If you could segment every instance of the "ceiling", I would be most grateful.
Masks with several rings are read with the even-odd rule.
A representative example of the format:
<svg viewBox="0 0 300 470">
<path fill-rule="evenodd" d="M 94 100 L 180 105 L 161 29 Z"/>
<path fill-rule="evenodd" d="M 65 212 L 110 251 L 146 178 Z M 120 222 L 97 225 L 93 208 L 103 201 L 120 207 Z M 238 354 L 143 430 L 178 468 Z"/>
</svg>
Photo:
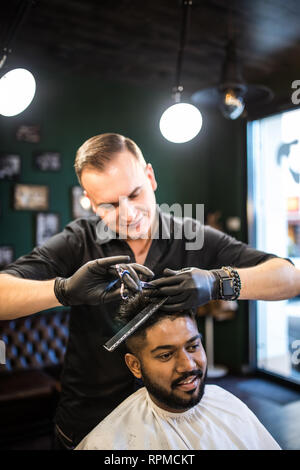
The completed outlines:
<svg viewBox="0 0 300 470">
<path fill-rule="evenodd" d="M 15 56 L 40 67 L 52 66 L 78 74 L 145 86 L 171 89 L 174 84 L 175 69 L 181 24 L 181 1 L 172 0 L 36 0 L 18 31 L 12 46 L 11 62 Z M 290 82 L 300 77 L 295 75 L 300 68 L 300 0 L 194 0 L 183 64 L 182 81 L 185 92 L 192 93 L 196 90 L 218 84 L 225 53 L 225 47 L 230 34 L 237 39 L 238 51 L 246 81 L 269 85 L 277 83 L 278 77 L 284 75 L 286 82 L 283 86 L 286 93 Z M 0 29 L 2 43 L 4 47 L 8 29 L 16 15 L 20 1 L 10 0 L 5 6 L 1 5 Z"/>
</svg>

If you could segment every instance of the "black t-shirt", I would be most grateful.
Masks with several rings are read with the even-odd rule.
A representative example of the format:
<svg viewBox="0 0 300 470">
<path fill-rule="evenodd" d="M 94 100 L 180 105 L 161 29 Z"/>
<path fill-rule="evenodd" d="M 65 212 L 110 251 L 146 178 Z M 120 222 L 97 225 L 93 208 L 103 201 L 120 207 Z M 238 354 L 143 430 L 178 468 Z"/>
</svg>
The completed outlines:
<svg viewBox="0 0 300 470">
<path fill-rule="evenodd" d="M 70 311 L 69 336 L 62 376 L 62 393 L 56 416 L 56 422 L 66 435 L 76 444 L 121 402 L 134 391 L 135 383 L 134 379 L 124 362 L 124 346 L 120 346 L 115 352 L 109 352 L 101 346 L 116 333 L 117 328 L 114 322 L 114 317 L 120 305 L 116 302 L 99 306 L 82 306 L 72 307 Z M 153 240 L 148 255 L 144 264 L 154 272 L 156 278 L 161 276 L 164 268 L 179 269 L 186 267 L 198 267 L 204 269 L 213 269 L 228 265 L 239 267 L 254 266 L 274 256 L 254 249 L 215 229 L 188 218 L 181 219 L 159 212 L 159 229 L 160 237 Z M 21 257 L 2 271 L 20 277 L 37 280 L 45 280 L 57 277 L 69 277 L 81 266 L 90 260 L 117 255 L 130 255 L 130 262 L 135 262 L 134 254 L 125 240 L 117 239 L 100 240 L 97 234 L 98 217 L 93 216 L 88 218 L 78 219 L 68 224 L 62 232 L 49 239 L 43 246 L 35 248 L 30 254 Z M 202 249 L 192 243 L 191 231 L 196 234 L 194 240 L 204 240 Z"/>
</svg>

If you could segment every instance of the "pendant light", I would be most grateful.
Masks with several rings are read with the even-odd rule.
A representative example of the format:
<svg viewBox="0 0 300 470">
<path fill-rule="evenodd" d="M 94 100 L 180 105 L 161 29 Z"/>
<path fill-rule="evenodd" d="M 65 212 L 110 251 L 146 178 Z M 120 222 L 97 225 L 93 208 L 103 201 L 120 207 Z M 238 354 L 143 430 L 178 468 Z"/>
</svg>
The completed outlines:
<svg viewBox="0 0 300 470">
<path fill-rule="evenodd" d="M 225 49 L 224 60 L 222 67 L 219 83 L 211 87 L 196 91 L 191 97 L 191 102 L 198 106 L 209 106 L 212 108 L 218 108 L 226 119 L 235 120 L 244 117 L 253 110 L 263 104 L 271 101 L 273 97 L 273 92 L 265 86 L 256 84 L 248 84 L 243 77 L 241 60 L 238 54 L 238 33 L 240 29 L 237 22 L 235 26 L 233 11 L 237 11 L 236 4 L 234 0 L 228 8 L 228 30 L 227 34 L 228 36 Z"/>
<path fill-rule="evenodd" d="M 11 70 L 7 69 L 6 62 L 8 56 L 11 52 L 11 45 L 16 36 L 17 31 L 23 22 L 33 2 L 32 0 L 22 0 L 20 3 L 13 22 L 9 29 L 5 43 L 5 46 L 2 51 L 2 56 L 0 60 L 0 114 L 4 116 L 14 116 L 21 113 L 29 106 L 33 99 L 35 94 L 36 88 L 35 80 L 31 72 L 23 68 L 16 68 Z"/>
<path fill-rule="evenodd" d="M 182 143 L 187 142 L 194 138 L 200 132 L 202 125 L 202 116 L 198 108 L 191 104 L 187 103 L 181 102 L 181 95 L 184 87 L 181 84 L 181 74 L 183 58 L 183 54 L 186 42 L 187 34 L 187 30 L 192 2 L 191 0 L 184 0 L 182 4 L 182 21 L 179 47 L 178 51 L 176 73 L 176 84 L 173 90 L 173 99 L 175 103 L 165 110 L 161 117 L 159 125 L 162 135 L 169 141 L 175 143 Z"/>
</svg>

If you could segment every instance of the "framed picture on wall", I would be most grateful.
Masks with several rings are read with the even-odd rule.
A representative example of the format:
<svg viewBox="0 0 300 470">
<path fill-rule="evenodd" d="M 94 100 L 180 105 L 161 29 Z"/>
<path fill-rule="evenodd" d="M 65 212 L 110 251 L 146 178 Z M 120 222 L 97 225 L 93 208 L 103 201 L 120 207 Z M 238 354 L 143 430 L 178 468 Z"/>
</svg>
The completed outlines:
<svg viewBox="0 0 300 470">
<path fill-rule="evenodd" d="M 93 214 L 90 203 L 89 199 L 85 196 L 84 197 L 83 189 L 78 185 L 71 187 L 71 200 L 72 214 L 72 218 L 74 219 L 82 217 L 87 217 Z"/>
<path fill-rule="evenodd" d="M 0 269 L 2 269 L 6 267 L 6 266 L 14 261 L 15 257 L 14 249 L 13 246 L 9 245 L 0 245 Z"/>
<path fill-rule="evenodd" d="M 44 185 L 14 184 L 13 205 L 14 210 L 40 210 L 38 211 L 48 210 L 49 202 L 49 190 L 48 186 Z"/>
<path fill-rule="evenodd" d="M 21 173 L 21 159 L 20 155 L 12 154 L 1 154 L 0 157 L 0 180 L 18 180 L 19 177 Z"/>
<path fill-rule="evenodd" d="M 60 153 L 56 152 L 44 152 L 42 153 L 37 153 L 33 155 L 34 167 L 39 170 L 42 171 L 59 171 L 61 168 L 61 157 Z"/>
<path fill-rule="evenodd" d="M 23 124 L 18 127 L 16 133 L 16 140 L 31 143 L 39 143 L 40 141 L 40 126 L 38 125 L 27 125 Z"/>
<path fill-rule="evenodd" d="M 60 217 L 58 213 L 47 213 L 41 212 L 36 214 L 36 219 L 35 242 L 35 246 L 39 246 L 45 243 L 45 241 L 60 231 Z"/>
</svg>

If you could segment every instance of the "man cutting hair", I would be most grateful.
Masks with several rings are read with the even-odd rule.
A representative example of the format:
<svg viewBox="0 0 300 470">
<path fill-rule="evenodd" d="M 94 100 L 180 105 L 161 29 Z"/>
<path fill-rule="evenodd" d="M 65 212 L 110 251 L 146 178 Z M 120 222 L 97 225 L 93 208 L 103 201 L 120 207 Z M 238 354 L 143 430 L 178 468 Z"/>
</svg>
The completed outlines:
<svg viewBox="0 0 300 470">
<path fill-rule="evenodd" d="M 186 450 L 191 449 L 238 450 L 281 449 L 277 443 L 246 405 L 230 393 L 215 385 L 205 385 L 207 366 L 205 351 L 202 346 L 200 333 L 192 310 L 168 313 L 159 309 L 125 341 L 128 351 L 125 355 L 125 362 L 136 379 L 142 379 L 144 386 L 130 396 L 90 432 L 77 447 L 76 450 L 173 450 L 177 449 Z M 141 292 L 125 304 L 120 316 L 125 323 L 130 321 L 150 300 Z"/>
<path fill-rule="evenodd" d="M 99 347 L 116 332 L 114 317 L 122 297 L 121 284 L 113 284 L 120 273 L 115 266 L 122 265 L 122 279 L 130 291 L 138 291 L 139 276 L 146 280 L 152 279 L 161 296 L 170 296 L 163 308 L 169 311 L 176 311 L 202 305 L 221 296 L 225 301 L 233 298 L 246 299 L 279 300 L 297 296 L 300 292 L 300 271 L 286 260 L 254 249 L 243 243 L 190 217 L 176 217 L 157 209 L 155 194 L 157 183 L 151 163 L 146 162 L 140 149 L 131 139 L 114 133 L 96 135 L 83 143 L 76 154 L 75 168 L 78 179 L 96 215 L 71 221 L 62 231 L 6 267 L 0 274 L 0 320 L 10 320 L 62 305 L 70 307 L 69 337 L 61 380 L 61 395 L 55 418 L 58 448 L 70 449 L 76 446 L 89 431 L 135 390 L 133 377 L 124 363 L 122 347 L 112 354 Z M 190 233 L 195 233 L 195 238 L 203 241 L 203 246 L 193 245 Z M 182 272 L 183 267 L 192 268 Z"/>
</svg>

